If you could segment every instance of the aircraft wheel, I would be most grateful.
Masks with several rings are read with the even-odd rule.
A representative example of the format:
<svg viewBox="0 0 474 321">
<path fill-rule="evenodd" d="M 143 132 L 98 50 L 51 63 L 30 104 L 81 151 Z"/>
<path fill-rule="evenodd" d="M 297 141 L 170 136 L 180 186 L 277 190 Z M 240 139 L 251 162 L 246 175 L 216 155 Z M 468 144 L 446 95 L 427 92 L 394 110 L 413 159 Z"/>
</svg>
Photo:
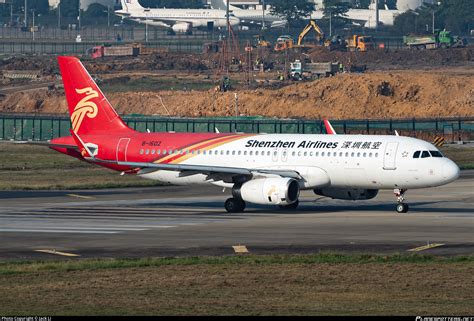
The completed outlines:
<svg viewBox="0 0 474 321">
<path fill-rule="evenodd" d="M 282 209 L 296 209 L 298 207 L 299 203 L 299 202 L 297 199 L 294 203 L 286 205 L 280 205 L 278 206 Z"/>
<path fill-rule="evenodd" d="M 230 198 L 226 200 L 224 205 L 227 212 L 232 213 L 234 213 L 243 212 L 246 206 L 245 202 L 242 200 L 241 200 L 234 198 Z"/>
<path fill-rule="evenodd" d="M 407 213 L 409 208 L 408 204 L 404 203 L 398 203 L 396 207 L 396 211 L 399 213 Z"/>
</svg>

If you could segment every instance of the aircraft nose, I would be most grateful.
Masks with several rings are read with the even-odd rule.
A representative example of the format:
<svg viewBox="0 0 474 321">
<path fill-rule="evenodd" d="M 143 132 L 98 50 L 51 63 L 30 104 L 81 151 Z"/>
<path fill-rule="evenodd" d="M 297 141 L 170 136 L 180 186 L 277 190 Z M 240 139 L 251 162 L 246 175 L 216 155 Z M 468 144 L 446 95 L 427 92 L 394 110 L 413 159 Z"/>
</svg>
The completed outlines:
<svg viewBox="0 0 474 321">
<path fill-rule="evenodd" d="M 459 177 L 460 173 L 460 169 L 459 168 L 453 161 L 449 160 L 450 161 L 443 165 L 443 171 L 442 169 L 443 177 L 446 181 L 446 182 L 450 182 L 455 180 Z"/>
</svg>

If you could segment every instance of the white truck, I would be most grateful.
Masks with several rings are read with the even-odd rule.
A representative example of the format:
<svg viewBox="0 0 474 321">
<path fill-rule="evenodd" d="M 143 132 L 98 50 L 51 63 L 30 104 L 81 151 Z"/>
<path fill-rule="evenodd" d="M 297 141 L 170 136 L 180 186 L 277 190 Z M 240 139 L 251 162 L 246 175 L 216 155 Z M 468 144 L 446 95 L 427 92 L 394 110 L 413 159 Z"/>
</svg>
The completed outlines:
<svg viewBox="0 0 474 321">
<path fill-rule="evenodd" d="M 327 77 L 332 76 L 339 72 L 339 64 L 330 62 L 319 63 L 307 62 L 301 62 L 300 60 L 296 60 L 290 63 L 290 78 L 294 80 L 315 79 L 322 77 Z"/>
</svg>

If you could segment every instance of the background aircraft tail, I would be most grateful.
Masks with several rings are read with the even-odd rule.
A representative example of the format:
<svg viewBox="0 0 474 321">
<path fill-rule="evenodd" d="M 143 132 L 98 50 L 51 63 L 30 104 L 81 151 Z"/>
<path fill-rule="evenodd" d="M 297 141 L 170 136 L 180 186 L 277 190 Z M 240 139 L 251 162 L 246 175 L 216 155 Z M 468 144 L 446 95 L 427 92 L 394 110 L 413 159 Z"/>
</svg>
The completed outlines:
<svg viewBox="0 0 474 321">
<path fill-rule="evenodd" d="M 59 56 L 58 60 L 71 119 L 72 130 L 77 134 L 114 133 L 132 131 L 121 119 L 91 77 L 78 58 L 65 56 Z"/>
<path fill-rule="evenodd" d="M 227 9 L 227 5 L 226 0 L 211 0 L 211 8 L 214 9 L 225 10 Z M 232 11 L 239 10 L 241 9 L 232 5 L 229 5 L 229 10 L 234 10 Z"/>
<path fill-rule="evenodd" d="M 134 10 L 141 10 L 145 8 L 139 4 L 138 0 L 121 0 L 122 10 L 126 12 L 127 12 Z"/>
</svg>

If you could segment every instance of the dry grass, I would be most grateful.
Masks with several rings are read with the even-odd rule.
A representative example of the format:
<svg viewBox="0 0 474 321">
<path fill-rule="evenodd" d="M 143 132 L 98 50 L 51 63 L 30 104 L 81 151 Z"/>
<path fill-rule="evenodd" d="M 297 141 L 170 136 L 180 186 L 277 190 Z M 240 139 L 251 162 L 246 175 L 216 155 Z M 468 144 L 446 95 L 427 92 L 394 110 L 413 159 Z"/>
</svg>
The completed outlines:
<svg viewBox="0 0 474 321">
<path fill-rule="evenodd" d="M 8 295 L 0 295 L 0 314 L 9 315 L 138 315 L 328 315 L 473 315 L 474 295 L 472 291 L 473 260 L 441 262 L 437 260 L 430 262 L 393 262 L 387 263 L 364 261 L 356 263 L 304 263 L 290 258 L 277 262 L 263 258 L 241 262 L 223 259 L 217 264 L 206 263 L 184 264 L 177 262 L 163 265 L 90 269 L 56 270 L 51 262 L 48 269 L 16 274 L 0 274 L 0 286 Z"/>
</svg>

